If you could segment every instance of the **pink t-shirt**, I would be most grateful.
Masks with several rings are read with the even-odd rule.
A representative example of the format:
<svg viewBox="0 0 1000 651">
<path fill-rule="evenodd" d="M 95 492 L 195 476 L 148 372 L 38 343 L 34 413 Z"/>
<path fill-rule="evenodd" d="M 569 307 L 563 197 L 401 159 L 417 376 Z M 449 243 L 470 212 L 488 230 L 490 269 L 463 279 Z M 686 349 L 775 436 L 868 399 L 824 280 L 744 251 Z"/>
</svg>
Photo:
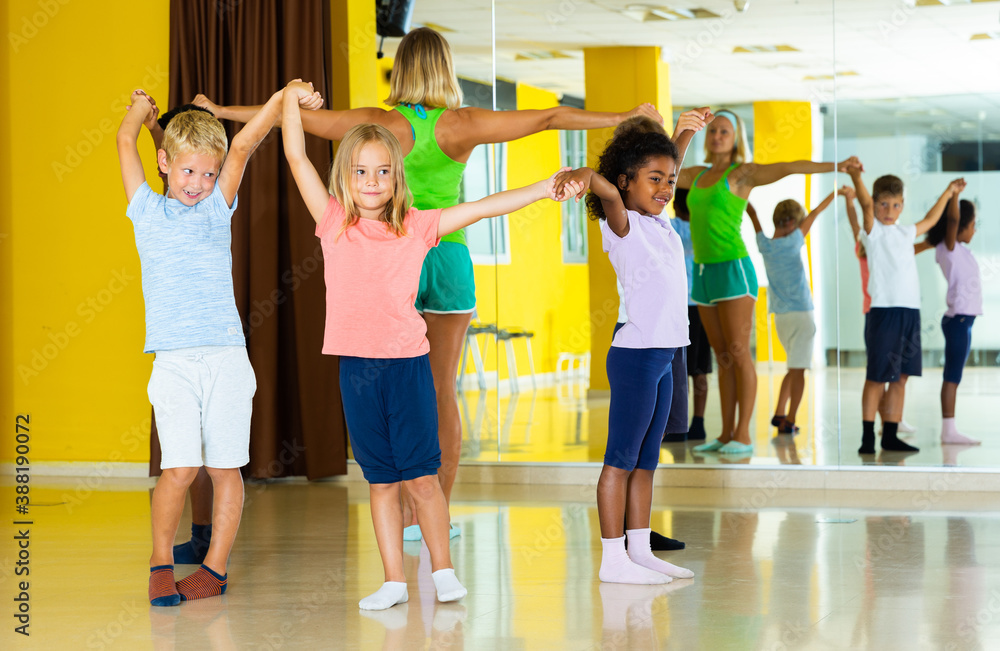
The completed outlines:
<svg viewBox="0 0 1000 651">
<path fill-rule="evenodd" d="M 326 318 L 323 354 L 376 358 L 413 358 L 429 352 L 425 323 L 415 308 L 421 270 L 426 253 L 440 241 L 437 234 L 441 210 L 409 210 L 404 221 L 406 236 L 397 237 L 384 222 L 361 218 L 341 234 L 346 215 L 341 204 L 332 195 L 326 210 L 316 229 L 324 255 L 326 294 Z"/>
<path fill-rule="evenodd" d="M 971 251 L 964 243 L 956 242 L 953 250 L 949 251 L 945 243 L 941 242 L 936 247 L 936 260 L 940 266 L 948 285 L 946 301 L 948 306 L 945 315 L 950 317 L 958 315 L 977 316 L 982 314 L 982 293 L 980 269 Z"/>
<path fill-rule="evenodd" d="M 871 297 L 868 292 L 869 272 L 867 256 L 861 254 L 861 243 L 856 241 L 855 253 L 858 258 L 860 266 L 863 297 L 863 313 L 868 314 L 871 307 Z"/>
</svg>

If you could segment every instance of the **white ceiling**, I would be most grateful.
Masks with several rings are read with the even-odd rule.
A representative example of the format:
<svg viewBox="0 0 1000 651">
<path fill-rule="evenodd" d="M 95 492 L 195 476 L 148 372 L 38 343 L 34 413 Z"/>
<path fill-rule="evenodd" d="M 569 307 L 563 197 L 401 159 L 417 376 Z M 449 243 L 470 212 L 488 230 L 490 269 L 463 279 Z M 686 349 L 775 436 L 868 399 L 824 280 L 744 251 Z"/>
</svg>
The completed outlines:
<svg viewBox="0 0 1000 651">
<path fill-rule="evenodd" d="M 495 4 L 487 0 L 414 0 L 413 23 L 431 23 L 454 31 L 444 32 L 452 45 L 459 75 L 488 82 L 493 76 L 491 15 L 495 15 L 497 77 L 583 97 L 583 47 L 653 45 L 662 47 L 664 60 L 670 63 L 671 94 L 675 106 L 724 105 L 767 99 L 800 99 L 826 103 L 865 99 L 869 118 L 890 117 L 871 100 L 908 98 L 909 107 L 891 106 L 892 113 L 908 109 L 911 114 L 930 111 L 926 117 L 938 122 L 965 108 L 965 114 L 954 118 L 963 122 L 986 106 L 989 130 L 1000 131 L 1000 75 L 1000 39 L 969 40 L 974 33 L 1000 32 L 1000 0 L 946 0 L 950 5 L 912 7 L 914 0 L 752 0 L 746 13 L 735 12 L 733 0 L 650 0 L 644 4 L 682 9 L 705 8 L 721 18 L 639 22 L 627 16 L 622 10 L 638 3 L 620 0 L 496 0 Z M 789 45 L 798 52 L 733 53 L 735 47 Z M 567 58 L 517 60 L 518 54 L 556 51 Z M 946 108 L 913 98 L 932 96 L 951 106 Z M 394 51 L 398 39 L 386 41 L 387 54 Z M 971 102 L 946 100 L 960 95 Z"/>
</svg>

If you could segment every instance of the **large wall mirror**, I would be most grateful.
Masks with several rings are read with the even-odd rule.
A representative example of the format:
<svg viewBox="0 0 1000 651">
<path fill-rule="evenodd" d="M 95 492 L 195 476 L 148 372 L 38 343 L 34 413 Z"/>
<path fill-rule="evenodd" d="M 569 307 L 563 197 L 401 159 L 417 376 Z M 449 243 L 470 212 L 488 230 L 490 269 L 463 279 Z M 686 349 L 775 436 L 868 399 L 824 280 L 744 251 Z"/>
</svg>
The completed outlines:
<svg viewBox="0 0 1000 651">
<path fill-rule="evenodd" d="M 921 452 L 859 455 L 866 359 L 861 267 L 844 197 L 837 196 L 815 223 L 800 253 L 813 300 L 816 335 L 794 431 L 782 434 L 772 423 L 788 362 L 767 306 L 770 284 L 750 219 L 744 218 L 742 235 L 761 289 L 747 337 L 757 372 L 756 398 L 749 426 L 753 453 L 732 455 L 696 452 L 697 440 L 662 445 L 661 462 L 674 464 L 922 467 L 1000 465 L 1000 449 L 990 441 L 990 403 L 1000 387 L 996 368 L 1000 342 L 994 342 L 996 241 L 991 217 L 1000 202 L 991 180 L 1000 163 L 1000 81 L 986 62 L 996 61 L 999 2 L 844 0 L 824 3 L 706 0 L 661 4 L 569 2 L 469 2 L 458 11 L 418 2 L 413 20 L 449 29 L 458 74 L 498 109 L 528 109 L 564 105 L 626 112 L 641 101 L 657 102 L 670 130 L 680 111 L 699 106 L 726 109 L 740 117 L 756 162 L 861 160 L 868 189 L 879 175 L 894 174 L 903 180 L 905 204 L 900 223 L 920 222 L 953 178 L 965 177 L 963 197 L 976 206 L 978 231 L 966 247 L 977 261 L 982 275 L 983 315 L 975 320 L 970 353 L 957 396 L 957 428 L 983 445 L 941 445 L 941 393 L 947 284 L 932 248 L 918 255 L 922 375 L 907 382 L 902 420 L 917 431 L 898 434 Z M 581 204 L 516 212 L 469 236 L 476 267 L 478 308 L 465 350 L 459 403 L 464 431 L 463 462 L 601 462 L 607 433 L 608 398 L 603 356 L 615 317 L 593 266 L 603 247 Z M 469 164 L 466 196 L 541 179 L 562 165 L 579 166 L 601 151 L 608 132 L 564 131 L 545 133 L 486 149 Z M 750 196 L 766 238 L 774 235 L 773 213 L 780 200 L 796 199 L 808 212 L 851 178 L 834 173 L 795 175 L 753 189 Z M 718 360 L 713 359 L 704 423 L 710 442 L 721 431 Z M 684 166 L 705 165 L 704 136 L 690 143 Z M 659 48 L 657 61 L 622 64 L 635 50 Z"/>
</svg>

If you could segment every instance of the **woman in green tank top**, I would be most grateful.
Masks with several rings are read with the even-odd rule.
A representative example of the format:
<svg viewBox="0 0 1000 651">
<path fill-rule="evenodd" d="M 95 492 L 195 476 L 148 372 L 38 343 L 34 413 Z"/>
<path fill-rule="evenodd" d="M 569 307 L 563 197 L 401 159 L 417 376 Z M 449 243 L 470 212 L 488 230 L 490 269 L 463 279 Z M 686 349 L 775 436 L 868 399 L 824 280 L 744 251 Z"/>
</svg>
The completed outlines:
<svg viewBox="0 0 1000 651">
<path fill-rule="evenodd" d="M 756 394 L 756 371 L 750 351 L 750 337 L 753 331 L 754 307 L 758 290 L 756 277 L 741 235 L 741 224 L 750 193 L 754 187 L 771 184 L 789 175 L 844 171 L 849 161 L 838 164 L 801 161 L 764 164 L 750 162 L 750 152 L 742 120 L 731 111 L 721 109 L 706 130 L 705 143 L 706 161 L 710 165 L 685 168 L 679 174 L 677 187 L 690 190 L 687 198 L 695 263 L 692 298 L 698 305 L 699 315 L 719 364 L 719 386 L 723 430 L 717 440 L 695 447 L 695 451 L 746 454 L 752 451 L 749 427 Z"/>
<path fill-rule="evenodd" d="M 474 148 L 483 144 L 508 142 L 549 129 L 580 130 L 612 127 L 633 116 L 643 115 L 662 123 L 662 118 L 651 104 L 644 104 L 624 113 L 593 112 L 562 106 L 539 110 L 496 111 L 462 106 L 462 94 L 454 70 L 449 44 L 440 34 L 426 27 L 410 31 L 398 45 L 390 80 L 390 96 L 385 100 L 394 110 L 371 107 L 339 111 L 313 110 L 301 112 L 304 131 L 333 141 L 340 140 L 349 129 L 361 123 L 377 123 L 389 129 L 398 139 L 405 155 L 405 174 L 417 208 L 440 208 L 457 205 L 463 169 Z M 473 266 L 461 231 L 431 251 L 425 260 L 417 306 L 426 321 L 432 371 L 437 395 L 442 465 L 438 473 L 448 503 L 459 463 L 462 436 L 460 415 L 457 401 L 456 378 L 465 336 L 475 305 Z M 247 122 L 259 107 L 219 106 L 199 94 L 193 102 L 212 111 L 218 118 Z M 407 511 L 407 525 L 416 522 Z"/>
</svg>

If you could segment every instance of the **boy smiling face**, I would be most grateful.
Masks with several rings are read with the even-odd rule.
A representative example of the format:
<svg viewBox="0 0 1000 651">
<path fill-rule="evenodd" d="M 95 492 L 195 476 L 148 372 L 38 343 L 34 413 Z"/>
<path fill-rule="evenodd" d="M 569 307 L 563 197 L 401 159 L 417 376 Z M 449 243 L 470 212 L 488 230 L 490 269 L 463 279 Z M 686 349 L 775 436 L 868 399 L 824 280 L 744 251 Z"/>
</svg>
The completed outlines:
<svg viewBox="0 0 1000 651">
<path fill-rule="evenodd" d="M 158 155 L 159 168 L 167 177 L 168 198 L 176 199 L 186 206 L 192 206 L 210 195 L 214 189 L 222 163 L 213 155 L 195 152 L 178 152 L 171 161 L 167 162 L 165 150 L 159 150 Z"/>
</svg>

